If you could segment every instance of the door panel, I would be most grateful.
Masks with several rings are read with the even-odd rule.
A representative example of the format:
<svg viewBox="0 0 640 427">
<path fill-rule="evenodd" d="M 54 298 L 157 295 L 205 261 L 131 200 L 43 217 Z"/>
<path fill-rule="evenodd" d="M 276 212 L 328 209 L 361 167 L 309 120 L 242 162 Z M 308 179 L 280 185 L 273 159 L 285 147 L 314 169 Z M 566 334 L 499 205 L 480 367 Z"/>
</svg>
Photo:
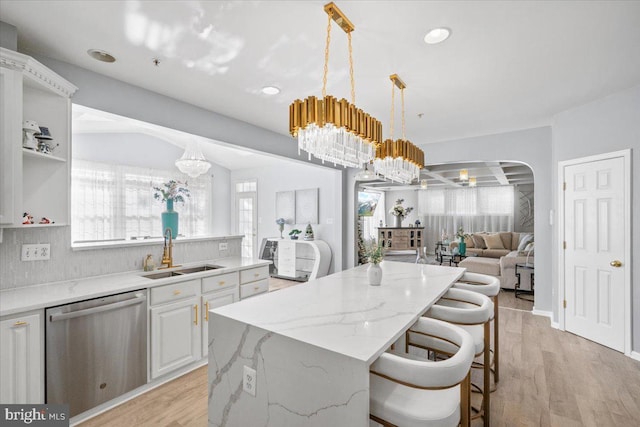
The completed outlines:
<svg viewBox="0 0 640 427">
<path fill-rule="evenodd" d="M 625 325 L 625 264 L 624 255 L 625 241 L 628 237 L 624 229 L 624 159 L 620 157 L 564 167 L 564 176 L 567 188 L 564 193 L 565 217 L 565 239 L 567 246 L 565 253 L 565 298 L 567 305 L 565 312 L 565 324 L 566 330 L 620 351 L 624 351 Z M 622 267 L 613 267 L 609 264 L 616 259 L 622 261 Z"/>
</svg>

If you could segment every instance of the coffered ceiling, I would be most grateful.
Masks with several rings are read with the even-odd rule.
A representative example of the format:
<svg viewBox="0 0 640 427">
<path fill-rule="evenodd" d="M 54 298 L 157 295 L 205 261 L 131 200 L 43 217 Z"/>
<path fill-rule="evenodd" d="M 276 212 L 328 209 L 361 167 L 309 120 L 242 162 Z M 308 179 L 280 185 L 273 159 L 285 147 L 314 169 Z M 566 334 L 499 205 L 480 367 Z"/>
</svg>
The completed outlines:
<svg viewBox="0 0 640 427">
<path fill-rule="evenodd" d="M 355 25 L 353 36 L 356 86 L 356 104 L 382 121 L 387 134 L 390 112 L 390 74 L 398 73 L 406 83 L 407 137 L 417 144 L 551 124 L 553 114 L 640 83 L 640 1 L 340 1 L 336 2 Z M 0 4 L 0 19 L 18 28 L 19 49 L 27 53 L 45 55 L 281 133 L 288 133 L 288 107 L 293 99 L 320 94 L 327 18 L 320 1 L 27 1 L 3 0 Z M 346 36 L 334 25 L 330 57 L 328 92 L 339 97 L 349 97 Z M 427 45 L 422 40 L 428 29 L 445 26 L 452 30 L 452 36 L 440 45 Z M 114 64 L 99 62 L 86 55 L 88 49 L 103 49 L 118 58 Z M 260 92 L 264 85 L 278 86 L 280 94 L 268 96 Z"/>
</svg>

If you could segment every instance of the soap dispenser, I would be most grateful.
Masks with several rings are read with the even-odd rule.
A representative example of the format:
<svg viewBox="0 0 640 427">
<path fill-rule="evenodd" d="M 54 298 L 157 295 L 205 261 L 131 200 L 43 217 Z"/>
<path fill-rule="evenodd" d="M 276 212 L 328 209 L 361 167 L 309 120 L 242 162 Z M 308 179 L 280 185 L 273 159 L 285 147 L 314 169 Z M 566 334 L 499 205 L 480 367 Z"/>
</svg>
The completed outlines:
<svg viewBox="0 0 640 427">
<path fill-rule="evenodd" d="M 143 267 L 144 271 L 151 271 L 155 270 L 155 262 L 154 262 L 152 254 L 147 254 L 147 255 L 143 262 Z"/>
</svg>

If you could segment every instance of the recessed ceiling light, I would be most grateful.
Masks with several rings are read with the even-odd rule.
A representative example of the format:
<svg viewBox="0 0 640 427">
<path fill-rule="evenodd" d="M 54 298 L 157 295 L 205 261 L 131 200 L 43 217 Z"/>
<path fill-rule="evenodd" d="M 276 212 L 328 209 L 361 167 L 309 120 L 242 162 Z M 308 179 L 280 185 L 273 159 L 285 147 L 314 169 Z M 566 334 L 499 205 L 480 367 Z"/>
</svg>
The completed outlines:
<svg viewBox="0 0 640 427">
<path fill-rule="evenodd" d="M 263 94 L 268 95 L 275 95 L 279 93 L 280 93 L 280 89 L 274 86 L 266 86 L 261 89 L 261 90 Z"/>
<path fill-rule="evenodd" d="M 95 59 L 103 62 L 112 63 L 116 61 L 115 57 L 104 51 L 96 49 L 91 49 L 87 51 L 88 55 Z"/>
<path fill-rule="evenodd" d="M 425 43 L 430 44 L 437 44 L 442 42 L 446 40 L 451 34 L 451 30 L 447 28 L 441 27 L 443 28 L 436 28 L 431 30 L 425 35 L 424 39 Z"/>
</svg>

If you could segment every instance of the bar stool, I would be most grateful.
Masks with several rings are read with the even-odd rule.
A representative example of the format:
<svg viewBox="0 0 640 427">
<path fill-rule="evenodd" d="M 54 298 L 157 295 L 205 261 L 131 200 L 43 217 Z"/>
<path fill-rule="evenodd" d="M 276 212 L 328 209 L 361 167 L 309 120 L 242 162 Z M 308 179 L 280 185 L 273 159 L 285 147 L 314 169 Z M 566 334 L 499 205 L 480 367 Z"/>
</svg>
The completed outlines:
<svg viewBox="0 0 640 427">
<path fill-rule="evenodd" d="M 477 413 L 482 416 L 485 427 L 490 427 L 490 320 L 493 315 L 493 304 L 490 298 L 482 294 L 461 289 L 451 288 L 427 312 L 425 316 L 445 321 L 461 327 L 470 333 L 474 339 L 475 351 L 475 357 L 483 356 L 483 372 L 482 407 Z M 424 338 L 410 331 L 409 341 L 411 345 L 419 347 L 423 344 L 425 349 L 429 343 Z M 448 352 L 443 353 L 448 356 Z"/>
<path fill-rule="evenodd" d="M 483 294 L 491 298 L 494 305 L 493 324 L 494 328 L 493 335 L 493 358 L 492 365 L 494 369 L 495 384 L 499 382 L 499 302 L 498 298 L 500 291 L 500 280 L 493 276 L 475 273 L 467 272 L 452 286 L 455 288 L 464 289 Z"/>
<path fill-rule="evenodd" d="M 370 367 L 370 419 L 385 426 L 411 427 L 442 426 L 457 426 L 460 422 L 464 426 L 468 426 L 470 417 L 469 394 L 470 369 L 474 356 L 475 345 L 473 337 L 463 329 L 439 320 L 427 318 L 420 318 L 411 329 L 414 333 L 427 337 L 438 349 L 443 342 L 455 349 L 451 357 L 445 360 L 433 362 L 409 354 L 383 353 Z"/>
</svg>

